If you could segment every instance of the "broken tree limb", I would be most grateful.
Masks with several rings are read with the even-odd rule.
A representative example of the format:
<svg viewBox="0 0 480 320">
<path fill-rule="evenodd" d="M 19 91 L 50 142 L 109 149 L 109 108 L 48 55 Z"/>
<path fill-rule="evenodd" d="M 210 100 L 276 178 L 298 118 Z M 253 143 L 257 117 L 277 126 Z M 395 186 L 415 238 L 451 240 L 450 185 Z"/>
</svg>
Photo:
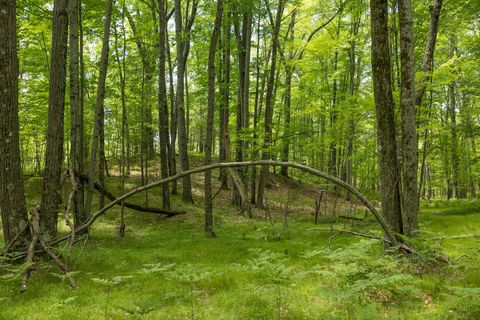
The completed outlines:
<svg viewBox="0 0 480 320">
<path fill-rule="evenodd" d="M 86 222 L 76 228 L 75 232 L 79 232 L 89 228 L 95 221 L 109 209 L 135 194 L 142 192 L 169 182 L 175 181 L 186 176 L 202 172 L 208 170 L 219 168 L 244 167 L 261 165 L 274 166 L 285 166 L 301 170 L 315 176 L 320 177 L 333 183 L 349 191 L 359 199 L 368 209 L 373 215 L 382 228 L 387 238 L 394 247 L 399 245 L 394 233 L 390 228 L 382 216 L 373 204 L 362 194 L 354 187 L 339 179 L 333 176 L 313 168 L 303 165 L 291 162 L 287 162 L 267 160 L 260 160 L 256 161 L 217 163 L 208 165 L 181 172 L 175 175 L 152 183 L 147 185 L 138 187 L 123 195 L 117 198 L 98 211 L 92 214 Z M 57 244 L 68 239 L 68 236 L 63 235 L 52 240 L 51 245 Z"/>
<path fill-rule="evenodd" d="M 43 251 L 49 256 L 61 271 L 66 278 L 69 282 L 71 287 L 75 288 L 77 286 L 75 280 L 69 274 L 67 265 L 62 262 L 53 252 L 48 246 L 42 238 L 39 223 L 40 218 L 39 210 L 39 206 L 33 208 L 31 214 L 32 214 L 31 225 L 33 233 L 32 240 L 28 248 L 26 262 L 28 265 L 27 269 L 25 270 L 20 283 L 20 292 L 25 292 L 27 288 L 28 281 L 31 274 L 35 269 L 34 256 L 35 258 L 35 249 L 38 243 L 42 247 Z"/>
<path fill-rule="evenodd" d="M 180 215 L 186 213 L 183 211 L 174 211 L 151 207 L 146 207 L 136 204 L 124 201 L 124 206 L 130 209 L 142 212 L 146 212 L 151 213 L 167 215 L 169 217 Z M 113 202 L 118 198 L 110 192 L 98 182 L 96 180 L 94 183 L 94 188 L 100 193 Z M 88 183 L 88 176 L 81 174 L 83 175 L 78 175 L 81 180 Z M 121 202 L 116 202 L 116 204 L 121 205 Z"/>
<path fill-rule="evenodd" d="M 241 199 L 241 205 L 242 211 L 247 211 L 250 218 L 252 215 L 251 209 L 247 200 L 246 188 L 241 178 L 236 171 L 229 167 L 227 169 L 232 178 L 232 179 L 239 194 Z"/>
</svg>

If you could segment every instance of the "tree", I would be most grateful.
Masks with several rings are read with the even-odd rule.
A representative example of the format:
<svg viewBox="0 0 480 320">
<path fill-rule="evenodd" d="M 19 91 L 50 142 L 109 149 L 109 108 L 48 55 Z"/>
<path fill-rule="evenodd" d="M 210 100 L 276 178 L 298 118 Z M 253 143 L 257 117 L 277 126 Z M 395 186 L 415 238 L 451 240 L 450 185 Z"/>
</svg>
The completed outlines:
<svg viewBox="0 0 480 320">
<path fill-rule="evenodd" d="M 372 67 L 374 96 L 376 115 L 378 148 L 379 160 L 379 170 L 381 193 L 382 211 L 386 221 L 395 233 L 403 233 L 400 197 L 400 180 L 398 163 L 397 162 L 395 125 L 394 118 L 394 108 L 390 68 L 390 61 L 388 43 L 388 1 L 384 0 L 370 0 L 371 16 L 372 60 Z"/>
<path fill-rule="evenodd" d="M 43 180 L 41 207 L 40 229 L 45 239 L 56 236 L 57 231 L 57 223 L 59 207 L 61 202 L 60 192 L 61 188 L 61 179 L 64 151 L 64 115 L 66 84 L 66 66 L 68 30 L 68 0 L 54 0 L 53 18 L 52 43 L 50 65 L 49 100 L 48 115 L 48 123 L 45 158 L 45 170 Z"/>
<path fill-rule="evenodd" d="M 262 156 L 262 160 L 269 160 L 271 156 L 270 151 L 272 140 L 272 126 L 274 106 L 274 86 L 276 75 L 276 67 L 278 44 L 278 40 L 284 7 L 284 0 L 279 0 L 277 10 L 273 31 L 271 49 L 272 47 L 271 63 L 266 92 L 265 107 L 265 114 L 264 129 L 265 133 Z M 265 187 L 268 180 L 268 176 L 269 170 L 268 166 L 263 166 L 260 173 L 257 200 L 257 205 L 262 206 L 264 205 L 264 197 Z"/>
<path fill-rule="evenodd" d="M 228 1 L 224 10 L 223 27 L 223 39 L 222 56 L 223 74 L 220 78 L 221 82 L 220 92 L 222 93 L 222 98 L 219 113 L 219 123 L 220 127 L 219 132 L 219 158 L 220 162 L 229 162 L 231 158 L 229 125 L 229 111 L 230 89 L 230 74 L 231 62 L 230 58 L 231 52 L 231 33 L 230 10 Z M 220 177 L 222 188 L 227 189 L 228 187 L 228 177 L 226 169 L 220 169 Z"/>
<path fill-rule="evenodd" d="M 220 34 L 223 12 L 223 0 L 217 0 L 217 6 L 215 22 L 210 42 L 208 58 L 208 96 L 207 101 L 208 105 L 207 110 L 207 125 L 206 132 L 205 155 L 205 164 L 208 165 L 211 163 L 212 159 L 213 131 L 215 99 L 215 63 L 216 47 Z M 205 189 L 205 233 L 207 237 L 214 237 L 215 235 L 213 228 L 212 201 L 212 181 L 211 183 L 212 175 L 211 170 L 205 170 L 205 181 L 204 185 Z"/>
<path fill-rule="evenodd" d="M 3 229 L 4 243 L 8 244 L 19 234 L 18 246 L 25 246 L 29 239 L 29 232 L 25 228 L 28 220 L 23 186 L 23 181 L 20 157 L 19 138 L 18 93 L 18 79 L 19 67 L 17 53 L 16 1 L 1 1 L 0 6 L 0 49 L 0 84 L 0 207 Z"/>
<path fill-rule="evenodd" d="M 103 120 L 104 118 L 104 106 L 105 90 L 108 62 L 109 47 L 110 25 L 112 12 L 113 0 L 108 0 L 106 4 L 106 12 L 104 24 L 102 49 L 96 97 L 96 103 L 94 119 L 93 131 L 91 148 L 89 161 L 88 176 L 89 180 L 88 183 L 88 189 L 86 199 L 85 210 L 87 215 L 91 215 L 92 205 L 92 200 L 95 177 L 95 173 L 97 164 L 97 157 L 101 148 L 99 148 L 101 131 L 104 126 Z"/>
<path fill-rule="evenodd" d="M 252 1 L 244 1 L 233 15 L 233 23 L 235 35 L 237 43 L 238 69 L 238 84 L 237 97 L 235 150 L 237 161 L 245 161 L 246 155 L 247 142 L 245 138 L 245 132 L 248 128 L 249 122 L 250 64 L 250 60 L 252 29 Z M 239 192 L 235 187 L 233 203 L 241 204 Z M 245 184 L 245 168 L 239 168 L 239 176 Z M 240 24 L 240 14 L 241 13 L 242 21 Z"/>
<path fill-rule="evenodd" d="M 418 224 L 417 217 L 419 209 L 419 201 L 417 192 L 418 158 L 417 154 L 418 150 L 417 125 L 415 99 L 415 66 L 412 7 L 410 0 L 398 0 L 400 32 L 401 85 L 400 108 L 401 108 L 402 128 L 403 174 L 403 210 L 406 216 L 406 233 L 411 236 L 415 235 L 418 230 Z"/>
<path fill-rule="evenodd" d="M 78 0 L 69 0 L 69 22 L 70 60 L 69 64 L 70 72 L 70 168 L 73 174 L 75 181 L 76 189 L 72 198 L 72 208 L 74 215 L 75 225 L 80 225 L 86 221 L 86 217 L 84 209 L 84 186 L 82 181 L 78 178 L 78 174 L 83 173 L 84 167 L 84 146 L 83 131 L 84 127 L 83 114 L 80 101 L 80 85 L 79 62 L 79 5 Z"/>
<path fill-rule="evenodd" d="M 184 102 L 185 98 L 185 84 L 184 80 L 185 76 L 185 68 L 190 48 L 189 35 L 196 13 L 198 0 L 193 0 L 192 9 L 191 13 L 184 28 L 182 17 L 182 6 L 180 0 L 174 0 L 175 8 L 175 30 L 177 61 L 177 86 L 175 106 L 177 110 L 178 140 L 181 164 L 182 171 L 187 171 L 190 167 L 188 155 L 188 141 L 186 125 L 185 108 Z M 182 200 L 186 202 L 193 202 L 191 187 L 191 180 L 189 176 L 185 176 L 182 181 L 183 186 L 182 195 Z"/>
<path fill-rule="evenodd" d="M 166 2 L 163 0 L 158 0 L 159 12 L 159 68 L 158 91 L 158 102 L 159 124 L 159 132 L 160 160 L 161 174 L 163 179 L 169 176 L 168 165 L 168 147 L 167 143 L 168 139 L 168 112 L 166 88 L 166 72 L 165 68 L 166 52 L 166 40 L 167 42 L 166 33 L 167 28 L 166 11 Z M 168 184 L 164 184 L 162 187 L 162 191 L 163 209 L 170 209 L 170 204 Z"/>
<path fill-rule="evenodd" d="M 421 70 L 424 74 L 417 82 L 419 85 L 416 91 L 415 106 L 420 106 L 421 105 L 426 86 L 430 77 L 430 73 L 432 72 L 432 67 L 433 59 L 437 37 L 438 31 L 439 19 L 443 0 L 433 0 L 433 3 L 430 7 L 430 15 L 429 30 L 428 35 L 421 66 Z"/>
</svg>

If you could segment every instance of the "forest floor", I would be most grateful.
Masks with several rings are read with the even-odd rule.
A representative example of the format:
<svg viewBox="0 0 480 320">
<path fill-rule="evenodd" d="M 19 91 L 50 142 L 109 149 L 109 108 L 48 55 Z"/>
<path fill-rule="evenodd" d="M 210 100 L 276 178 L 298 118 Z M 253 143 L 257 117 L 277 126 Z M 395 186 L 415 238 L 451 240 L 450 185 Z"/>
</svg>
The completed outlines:
<svg viewBox="0 0 480 320">
<path fill-rule="evenodd" d="M 46 263 L 43 268 L 32 275 L 27 292 L 19 294 L 19 280 L 0 269 L 0 319 L 480 319 L 480 206 L 478 202 L 440 201 L 424 204 L 420 218 L 422 234 L 417 241 L 420 254 L 407 258 L 383 253 L 382 242 L 324 230 L 331 227 L 380 234 L 377 226 L 364 212 L 362 207 L 328 194 L 323 198 L 321 223 L 315 226 L 313 214 L 318 190 L 306 182 L 275 177 L 267 196 L 269 210 L 254 210 L 251 220 L 230 204 L 230 191 L 221 191 L 214 202 L 216 238 L 208 239 L 203 234 L 202 175 L 197 175 L 193 181 L 196 205 L 183 204 L 178 196 L 172 196 L 173 208 L 187 211 L 185 215 L 168 218 L 126 210 L 126 235 L 124 239 L 118 238 L 119 207 L 112 209 L 93 226 L 90 239 L 79 257 L 81 242 L 73 251 L 74 276 L 78 283 L 78 289 L 72 290 L 52 266 Z M 25 181 L 29 206 L 35 205 L 40 196 L 41 179 L 34 177 Z M 439 248 L 453 261 L 452 265 L 436 264 L 434 251 L 426 243 Z M 336 208 L 339 215 L 355 214 L 356 219 L 337 219 L 334 223 L 326 214 Z M 159 189 L 153 189 L 149 195 L 149 205 L 160 205 Z M 119 195 L 118 177 L 107 179 L 109 189 Z M 139 178 L 129 178 L 126 187 L 132 189 L 140 183 Z M 290 203 L 288 228 L 285 228 L 285 203 Z M 145 200 L 145 194 L 137 194 L 131 201 L 142 204 Z"/>
</svg>

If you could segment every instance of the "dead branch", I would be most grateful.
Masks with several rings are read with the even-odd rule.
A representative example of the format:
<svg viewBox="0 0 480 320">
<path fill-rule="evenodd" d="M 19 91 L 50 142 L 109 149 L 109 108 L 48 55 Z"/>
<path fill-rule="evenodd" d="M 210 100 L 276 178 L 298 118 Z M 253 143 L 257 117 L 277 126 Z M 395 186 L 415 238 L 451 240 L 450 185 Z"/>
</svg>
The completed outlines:
<svg viewBox="0 0 480 320">
<path fill-rule="evenodd" d="M 28 264 L 27 268 L 24 273 L 22 279 L 20 283 L 20 292 L 25 292 L 27 288 L 28 279 L 35 268 L 33 261 L 35 253 L 35 248 L 38 242 L 39 237 L 39 233 L 34 232 L 32 238 L 32 240 L 28 248 L 27 252 L 26 263 Z M 38 224 L 38 215 L 34 215 L 32 218 L 32 225 L 36 223 Z M 38 210 L 38 206 L 33 210 Z"/>
<path fill-rule="evenodd" d="M 178 215 L 185 214 L 185 211 L 174 211 L 157 208 L 151 207 L 144 207 L 137 204 L 132 203 L 123 201 L 125 207 L 137 211 L 150 213 L 167 215 L 168 217 L 172 217 Z M 94 183 L 94 187 L 99 193 L 103 195 L 111 201 L 113 202 L 118 198 L 110 192 L 98 182 L 96 180 Z M 81 174 L 77 176 L 83 181 L 88 183 L 89 178 L 85 175 Z M 115 204 L 121 205 L 121 203 L 117 203 Z"/>
<path fill-rule="evenodd" d="M 43 251 L 49 256 L 61 271 L 69 282 L 72 289 L 77 287 L 75 280 L 68 273 L 68 269 L 67 265 L 62 262 L 53 252 L 43 240 L 41 234 L 39 223 L 40 218 L 39 210 L 39 206 L 32 209 L 32 220 L 31 224 L 33 235 L 32 240 L 28 248 L 27 256 L 26 261 L 28 265 L 27 269 L 25 271 L 20 284 L 20 292 L 25 292 L 27 288 L 29 278 L 31 274 L 35 269 L 34 256 L 35 258 L 35 249 L 38 243 L 42 247 Z"/>
</svg>

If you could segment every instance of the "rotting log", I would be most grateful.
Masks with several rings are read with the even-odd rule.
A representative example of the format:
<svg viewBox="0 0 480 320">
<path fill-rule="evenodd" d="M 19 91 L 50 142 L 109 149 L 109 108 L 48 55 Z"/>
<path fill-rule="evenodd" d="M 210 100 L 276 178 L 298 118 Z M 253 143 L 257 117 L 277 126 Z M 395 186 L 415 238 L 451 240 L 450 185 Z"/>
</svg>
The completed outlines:
<svg viewBox="0 0 480 320">
<path fill-rule="evenodd" d="M 304 165 L 291 162 L 287 162 L 268 160 L 259 160 L 255 161 L 218 163 L 207 165 L 182 172 L 175 175 L 152 183 L 147 185 L 136 188 L 112 201 L 104 207 L 93 214 L 90 217 L 85 223 L 77 227 L 75 232 L 79 232 L 89 228 L 95 221 L 109 209 L 130 197 L 136 194 L 167 183 L 172 182 L 187 176 L 205 171 L 220 168 L 243 167 L 263 165 L 272 166 L 285 166 L 301 170 L 315 176 L 320 177 L 333 183 L 347 190 L 357 197 L 368 209 L 373 215 L 382 228 L 388 240 L 393 246 L 397 246 L 398 242 L 394 233 L 388 225 L 385 220 L 373 204 L 362 194 L 352 186 L 341 180 L 333 176 L 313 168 Z M 50 244 L 54 245 L 68 239 L 69 235 L 63 235 L 52 240 Z"/>
</svg>

